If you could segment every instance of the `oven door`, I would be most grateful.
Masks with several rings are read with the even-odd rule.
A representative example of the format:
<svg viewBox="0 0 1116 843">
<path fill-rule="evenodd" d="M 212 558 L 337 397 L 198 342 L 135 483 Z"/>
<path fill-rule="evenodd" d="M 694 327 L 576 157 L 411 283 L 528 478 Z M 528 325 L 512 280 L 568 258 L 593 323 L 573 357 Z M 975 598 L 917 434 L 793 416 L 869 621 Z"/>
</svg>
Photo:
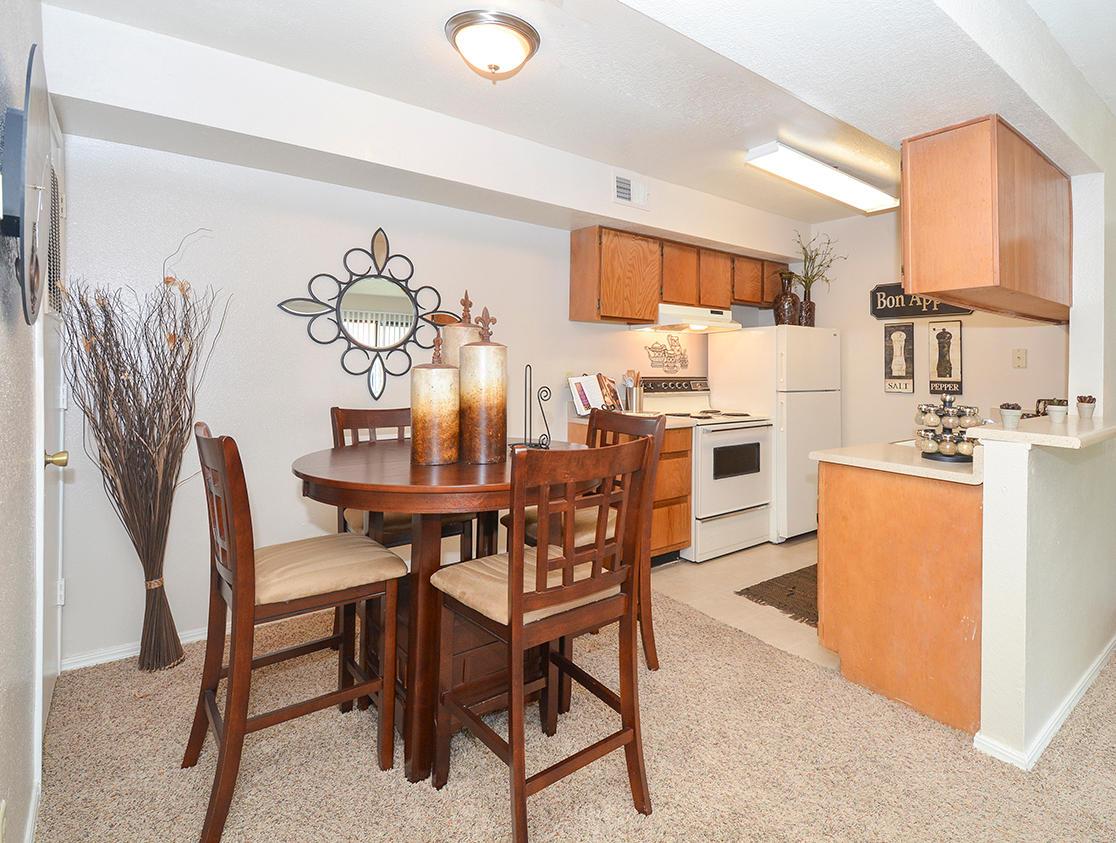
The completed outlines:
<svg viewBox="0 0 1116 843">
<path fill-rule="evenodd" d="M 701 426 L 697 428 L 695 463 L 695 518 L 703 519 L 769 503 L 771 498 L 771 448 L 772 426 L 768 424 L 760 426 Z"/>
</svg>

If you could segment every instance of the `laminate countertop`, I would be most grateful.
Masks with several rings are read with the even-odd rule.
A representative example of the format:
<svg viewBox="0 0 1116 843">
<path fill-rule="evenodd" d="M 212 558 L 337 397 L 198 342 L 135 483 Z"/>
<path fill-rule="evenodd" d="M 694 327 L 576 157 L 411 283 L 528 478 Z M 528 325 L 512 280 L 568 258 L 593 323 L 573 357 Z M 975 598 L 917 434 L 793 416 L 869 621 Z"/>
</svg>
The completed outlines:
<svg viewBox="0 0 1116 843">
<path fill-rule="evenodd" d="M 974 460 L 970 463 L 958 463 L 930 460 L 922 458 L 921 452 L 912 441 L 907 443 L 874 443 L 810 452 L 810 458 L 819 461 L 969 485 L 979 485 L 983 483 L 983 448 L 979 446 L 974 450 Z"/>
</svg>

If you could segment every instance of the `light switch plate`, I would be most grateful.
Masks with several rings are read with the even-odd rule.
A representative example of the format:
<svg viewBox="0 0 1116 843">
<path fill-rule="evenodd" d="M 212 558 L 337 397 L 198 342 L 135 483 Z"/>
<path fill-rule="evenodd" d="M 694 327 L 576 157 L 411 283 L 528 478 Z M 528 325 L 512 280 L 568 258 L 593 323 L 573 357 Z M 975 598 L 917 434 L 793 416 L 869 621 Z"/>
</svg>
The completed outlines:
<svg viewBox="0 0 1116 843">
<path fill-rule="evenodd" d="M 1021 349 L 1012 349 L 1012 367 L 1018 369 L 1023 369 L 1027 368 L 1027 351 L 1026 347 Z"/>
</svg>

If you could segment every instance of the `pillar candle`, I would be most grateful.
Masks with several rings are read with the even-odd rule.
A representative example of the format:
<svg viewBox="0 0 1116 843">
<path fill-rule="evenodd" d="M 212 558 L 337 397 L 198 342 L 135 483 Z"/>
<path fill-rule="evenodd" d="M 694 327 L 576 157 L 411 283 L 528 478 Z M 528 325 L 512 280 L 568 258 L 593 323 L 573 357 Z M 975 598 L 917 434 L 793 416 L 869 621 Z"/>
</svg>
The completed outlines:
<svg viewBox="0 0 1116 843">
<path fill-rule="evenodd" d="M 480 326 L 469 323 L 460 322 L 447 324 L 442 327 L 444 342 L 442 350 L 442 356 L 445 363 L 454 366 L 460 366 L 460 350 L 465 344 L 480 342 L 482 338 Z"/>
<path fill-rule="evenodd" d="M 459 373 L 458 367 L 442 364 L 440 357 L 441 338 L 435 340 L 436 349 L 432 363 L 413 366 L 411 374 L 412 448 L 412 462 L 421 465 L 439 465 L 457 462 L 459 454 Z"/>
<path fill-rule="evenodd" d="M 491 325 L 496 322 L 485 307 L 482 316 L 477 321 L 482 331 L 482 341 L 463 346 L 460 350 L 460 409 L 461 456 L 464 462 L 479 464 L 505 462 L 507 455 L 507 347 L 502 344 L 491 342 Z"/>
</svg>

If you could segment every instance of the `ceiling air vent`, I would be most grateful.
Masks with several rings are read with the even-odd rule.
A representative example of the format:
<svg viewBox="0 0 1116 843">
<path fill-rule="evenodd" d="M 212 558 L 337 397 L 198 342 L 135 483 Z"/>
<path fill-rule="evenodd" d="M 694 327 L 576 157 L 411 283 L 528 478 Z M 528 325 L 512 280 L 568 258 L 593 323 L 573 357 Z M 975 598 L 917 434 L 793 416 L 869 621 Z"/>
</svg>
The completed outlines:
<svg viewBox="0 0 1116 843">
<path fill-rule="evenodd" d="M 646 183 L 637 179 L 630 174 L 615 172 L 613 182 L 613 199 L 618 204 L 645 209 L 647 208 L 647 190 Z"/>
</svg>

